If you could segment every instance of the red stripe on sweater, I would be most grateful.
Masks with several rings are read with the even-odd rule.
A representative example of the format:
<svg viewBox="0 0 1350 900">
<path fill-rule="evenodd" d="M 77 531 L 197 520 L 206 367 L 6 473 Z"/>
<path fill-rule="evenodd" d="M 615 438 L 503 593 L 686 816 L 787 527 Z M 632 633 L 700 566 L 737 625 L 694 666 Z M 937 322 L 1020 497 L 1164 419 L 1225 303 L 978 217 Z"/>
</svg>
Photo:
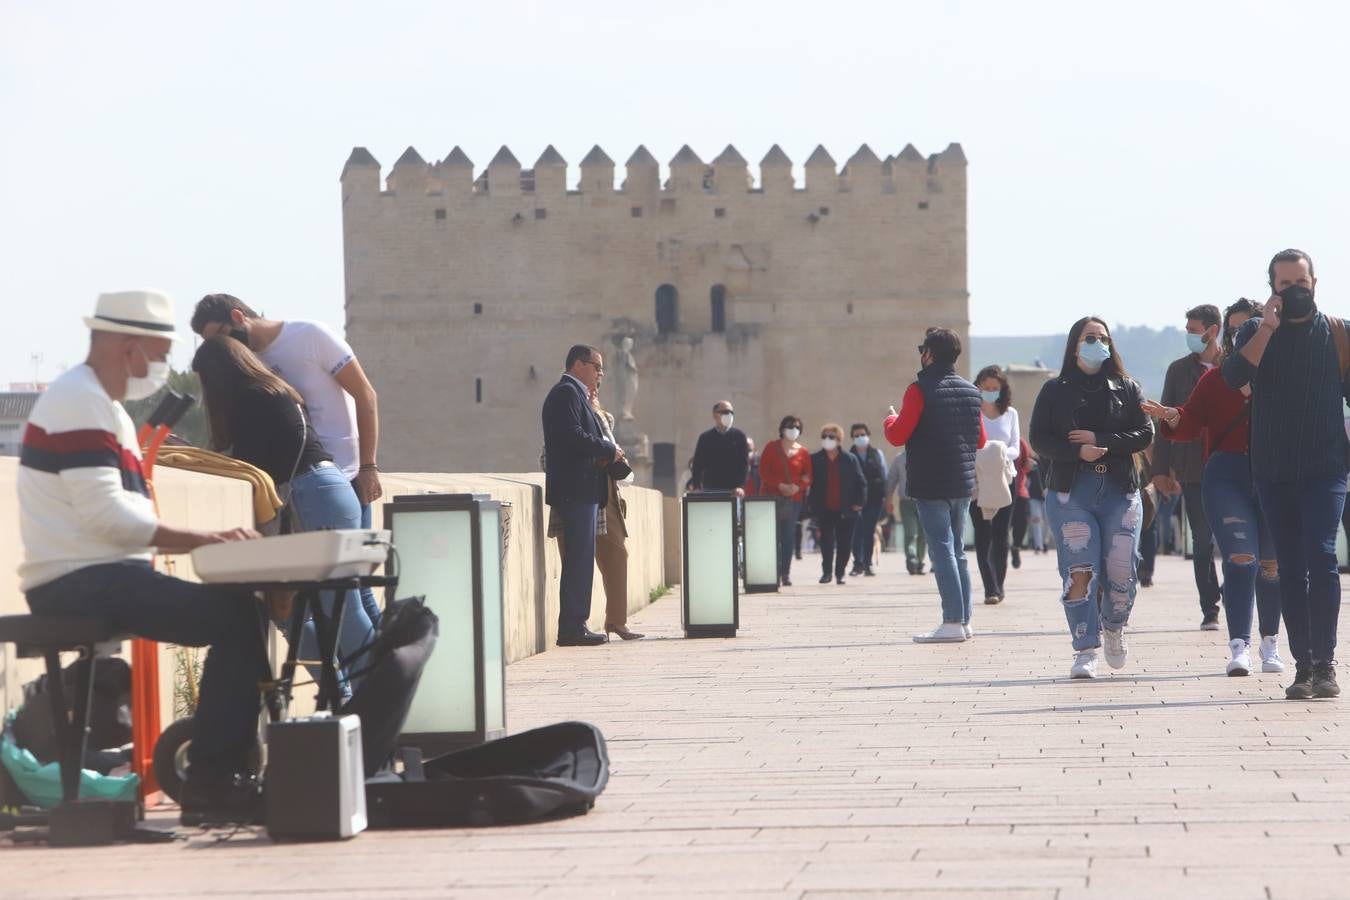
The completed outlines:
<svg viewBox="0 0 1350 900">
<path fill-rule="evenodd" d="M 35 449 L 56 453 L 72 453 L 98 451 L 122 452 L 117 436 L 107 431 L 89 429 L 60 432 L 49 432 L 29 422 L 22 443 Z"/>
</svg>

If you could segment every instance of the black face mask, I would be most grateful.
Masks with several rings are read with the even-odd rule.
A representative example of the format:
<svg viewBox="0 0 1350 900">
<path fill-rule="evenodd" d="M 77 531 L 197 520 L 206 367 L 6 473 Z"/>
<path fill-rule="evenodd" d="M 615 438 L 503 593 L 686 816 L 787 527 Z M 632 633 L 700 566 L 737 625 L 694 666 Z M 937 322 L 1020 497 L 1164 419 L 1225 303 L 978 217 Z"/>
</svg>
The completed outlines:
<svg viewBox="0 0 1350 900">
<path fill-rule="evenodd" d="M 1282 300 L 1282 305 L 1280 315 L 1282 319 L 1301 319 L 1312 313 L 1314 308 L 1314 296 L 1311 290 L 1301 285 L 1296 284 L 1288 287 L 1279 293 Z"/>
</svg>

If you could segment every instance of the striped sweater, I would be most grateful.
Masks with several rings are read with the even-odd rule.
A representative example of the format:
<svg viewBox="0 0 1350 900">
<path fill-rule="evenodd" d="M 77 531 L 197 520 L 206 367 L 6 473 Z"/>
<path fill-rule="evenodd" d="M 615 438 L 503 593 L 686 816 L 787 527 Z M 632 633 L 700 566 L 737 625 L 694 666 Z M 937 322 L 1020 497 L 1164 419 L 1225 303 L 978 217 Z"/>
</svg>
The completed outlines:
<svg viewBox="0 0 1350 900">
<path fill-rule="evenodd" d="M 17 484 L 24 558 L 18 570 L 22 591 L 28 591 L 81 568 L 111 562 L 150 559 L 150 547 L 158 522 L 143 474 L 134 425 L 121 404 L 111 399 L 90 367 L 82 364 L 59 377 L 36 402 L 23 437 Z"/>
<path fill-rule="evenodd" d="M 1320 313 L 1307 323 L 1283 322 L 1270 338 L 1258 369 L 1236 352 L 1227 356 L 1222 365 L 1223 379 L 1234 390 L 1251 383 L 1250 457 L 1254 476 L 1269 482 L 1297 482 L 1329 476 L 1346 475 L 1348 442 L 1343 422 L 1347 391 L 1339 377 L 1339 359 L 1326 316 Z M 1254 336 L 1262 320 L 1255 317 L 1244 323 L 1233 341 L 1238 351 Z"/>
</svg>

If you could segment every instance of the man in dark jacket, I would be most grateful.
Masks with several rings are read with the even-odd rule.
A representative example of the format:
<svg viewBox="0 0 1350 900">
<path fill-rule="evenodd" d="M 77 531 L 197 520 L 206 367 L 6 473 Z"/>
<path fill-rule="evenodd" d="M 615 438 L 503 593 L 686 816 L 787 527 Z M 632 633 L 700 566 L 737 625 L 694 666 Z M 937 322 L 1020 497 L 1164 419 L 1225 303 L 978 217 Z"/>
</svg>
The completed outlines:
<svg viewBox="0 0 1350 900">
<path fill-rule="evenodd" d="M 1181 494 L 1193 542 L 1193 567 L 1202 615 L 1201 630 L 1218 630 L 1221 591 L 1213 559 L 1213 537 L 1203 506 L 1201 485 L 1204 466 L 1201 441 L 1179 442 L 1168 439 L 1160 433 L 1155 437 L 1152 483 L 1160 496 Z M 1190 353 L 1170 364 L 1165 377 L 1161 404 L 1177 407 L 1185 403 L 1201 376 L 1219 361 L 1221 343 L 1220 326 L 1221 316 L 1217 306 L 1205 304 L 1186 311 L 1186 336 Z"/>
<path fill-rule="evenodd" d="M 604 372 L 602 354 L 592 346 L 575 345 L 567 353 L 564 375 L 548 394 L 542 412 L 546 462 L 546 502 L 562 520 L 564 533 L 557 644 L 561 646 L 588 646 L 604 643 L 607 637 L 587 629 L 592 594 L 598 509 L 608 500 L 608 465 L 624 458 L 623 451 L 608 440 L 588 398 L 598 388 Z"/>
<path fill-rule="evenodd" d="M 744 485 L 748 477 L 750 448 L 745 433 L 734 426 L 734 409 L 730 401 L 722 400 L 713 405 L 714 427 L 702 433 L 698 439 L 691 467 L 692 489 L 696 491 L 728 491 L 744 497 Z"/>
<path fill-rule="evenodd" d="M 842 585 L 852 545 L 852 537 L 859 513 L 867 503 L 867 487 L 858 458 L 842 447 L 842 430 L 839 425 L 827 424 L 821 430 L 822 449 L 812 455 L 813 478 L 807 503 L 819 532 L 822 558 L 822 575 L 819 583 L 826 584 L 830 581 L 832 568 L 836 582 Z"/>
<path fill-rule="evenodd" d="M 919 350 L 922 369 L 903 397 L 901 413 L 892 412 L 885 422 L 885 435 L 894 446 L 906 446 L 906 480 L 908 493 L 916 502 L 941 600 L 943 623 L 931 632 L 913 636 L 916 642 L 959 642 L 971 638 L 971 584 L 964 548 L 964 531 L 968 507 L 975 488 L 975 453 L 986 441 L 980 409 L 981 397 L 978 388 L 954 372 L 962 348 L 958 335 L 945 328 L 930 328 Z"/>
<path fill-rule="evenodd" d="M 1234 389 L 1251 388 L 1249 457 L 1262 509 L 1274 538 L 1279 567 L 1282 610 L 1291 653 L 1297 662 L 1294 682 L 1285 690 L 1288 700 L 1336 697 L 1335 652 L 1341 592 L 1336 555 L 1336 535 L 1345 502 L 1348 446 L 1342 417 L 1350 391 L 1346 378 L 1350 353 L 1343 321 L 1330 319 L 1316 308 L 1313 263 L 1304 251 L 1290 249 L 1274 255 L 1267 271 L 1274 294 L 1265 305 L 1264 316 L 1244 322 L 1234 341 L 1236 351 L 1223 361 L 1223 378 Z"/>
<path fill-rule="evenodd" d="M 887 470 L 886 462 L 879 449 L 870 445 L 870 430 L 865 423 L 855 423 L 851 429 L 853 446 L 851 452 L 857 457 L 862 468 L 867 488 L 867 501 L 862 510 L 854 531 L 853 546 L 854 565 L 850 576 L 874 576 L 872 568 L 876 526 L 886 494 Z"/>
</svg>

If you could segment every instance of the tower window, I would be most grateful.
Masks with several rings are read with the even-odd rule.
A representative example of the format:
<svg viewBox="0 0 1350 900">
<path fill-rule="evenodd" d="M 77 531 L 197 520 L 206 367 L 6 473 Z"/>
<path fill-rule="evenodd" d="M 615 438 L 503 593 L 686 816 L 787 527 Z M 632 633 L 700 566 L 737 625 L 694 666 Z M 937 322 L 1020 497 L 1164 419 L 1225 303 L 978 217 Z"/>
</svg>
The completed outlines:
<svg viewBox="0 0 1350 900">
<path fill-rule="evenodd" d="M 473 315 L 481 315 L 483 311 L 483 307 L 482 303 L 473 303 Z"/>
<path fill-rule="evenodd" d="M 446 209 L 442 208 L 438 208 L 434 210 L 434 219 L 440 221 L 444 221 L 446 218 Z"/>
<path fill-rule="evenodd" d="M 480 377 L 475 379 L 475 402 L 481 404 L 482 402 L 482 378 Z"/>
<path fill-rule="evenodd" d="M 547 214 L 547 210 L 544 208 L 536 208 L 534 211 L 534 218 L 537 220 L 542 220 L 546 218 Z"/>
<path fill-rule="evenodd" d="M 640 206 L 635 206 L 630 208 L 630 216 L 633 218 L 641 218 L 643 214 L 643 208 Z"/>
<path fill-rule="evenodd" d="M 658 334 L 666 334 L 678 331 L 679 326 L 678 315 L 678 294 L 675 286 L 664 284 L 657 288 L 655 295 L 655 309 Z"/>
<path fill-rule="evenodd" d="M 715 333 L 724 333 L 726 329 L 725 287 L 721 284 L 712 286 L 710 294 L 711 331 Z"/>
</svg>

